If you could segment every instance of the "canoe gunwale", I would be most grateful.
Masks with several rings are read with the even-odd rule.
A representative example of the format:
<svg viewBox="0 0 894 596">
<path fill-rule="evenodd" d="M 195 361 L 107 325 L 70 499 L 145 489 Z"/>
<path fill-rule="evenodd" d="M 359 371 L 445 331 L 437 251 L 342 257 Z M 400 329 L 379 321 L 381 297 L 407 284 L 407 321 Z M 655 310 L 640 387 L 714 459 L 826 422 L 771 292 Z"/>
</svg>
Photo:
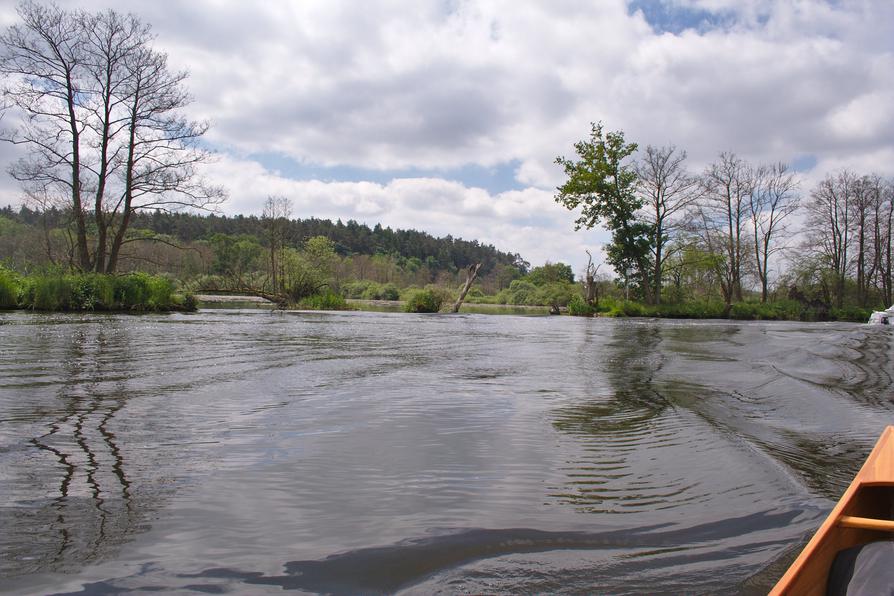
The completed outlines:
<svg viewBox="0 0 894 596">
<path fill-rule="evenodd" d="M 844 548 L 875 541 L 889 539 L 894 531 L 894 443 L 894 426 L 887 426 L 858 473 L 823 523 L 770 593 L 771 596 L 781 596 L 786 594 L 821 595 L 825 593 L 829 570 L 836 554 Z M 858 526 L 849 525 L 855 518 L 866 522 L 858 521 Z M 842 525 L 842 518 L 847 518 Z"/>
</svg>

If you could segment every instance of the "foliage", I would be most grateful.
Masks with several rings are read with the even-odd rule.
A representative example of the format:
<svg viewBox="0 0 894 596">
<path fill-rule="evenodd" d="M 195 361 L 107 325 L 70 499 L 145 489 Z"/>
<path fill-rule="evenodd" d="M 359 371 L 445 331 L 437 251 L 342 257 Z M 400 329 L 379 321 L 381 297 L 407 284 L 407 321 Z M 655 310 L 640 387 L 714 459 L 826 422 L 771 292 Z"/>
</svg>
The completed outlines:
<svg viewBox="0 0 894 596">
<path fill-rule="evenodd" d="M 556 282 L 541 285 L 529 300 L 529 305 L 541 305 L 557 307 L 561 307 L 566 306 L 577 293 L 577 288 L 574 284 L 567 282 L 561 283 Z"/>
<path fill-rule="evenodd" d="M 856 306 L 849 306 L 847 307 L 831 309 L 830 314 L 833 320 L 865 323 L 869 318 L 873 310 Z"/>
<path fill-rule="evenodd" d="M 307 240 L 303 252 L 292 249 L 283 249 L 281 256 L 281 263 L 283 272 L 281 283 L 287 297 L 293 302 L 298 303 L 307 298 L 321 293 L 324 288 L 328 287 L 332 290 L 334 269 L 338 258 L 335 251 L 334 243 L 324 237 L 315 237 Z"/>
<path fill-rule="evenodd" d="M 568 313 L 573 316 L 584 316 L 588 317 L 593 316 L 597 312 L 595 308 L 587 303 L 579 294 L 575 294 L 568 303 Z"/>
<path fill-rule="evenodd" d="M 558 190 L 555 200 L 571 211 L 581 207 L 581 214 L 576 221 L 576 228 L 591 228 L 600 223 L 612 232 L 612 241 L 606 248 L 607 261 L 619 272 L 634 270 L 644 281 L 648 271 L 651 229 L 650 225 L 637 220 L 636 213 L 644 204 L 636 192 L 637 182 L 637 172 L 626 160 L 638 149 L 636 143 L 627 143 L 622 131 L 603 133 L 603 125 L 599 123 L 591 126 L 590 139 L 575 144 L 575 150 L 579 159 L 575 161 L 560 156 L 555 161 L 563 167 L 567 180 Z"/>
<path fill-rule="evenodd" d="M 194 299 L 189 296 L 175 295 L 172 281 L 168 278 L 141 273 L 137 273 L 120 276 L 93 273 L 71 274 L 50 271 L 50 272 L 23 277 L 19 299 L 19 307 L 37 310 L 57 311 L 124 310 L 155 311 L 178 309 L 190 310 L 195 307 Z"/>
<path fill-rule="evenodd" d="M 400 299 L 400 291 L 394 283 L 381 284 L 374 282 L 368 282 L 360 297 L 367 300 L 389 300 L 394 301 Z"/>
<path fill-rule="evenodd" d="M 11 309 L 17 306 L 20 289 L 20 279 L 14 272 L 0 265 L 0 309 Z"/>
<path fill-rule="evenodd" d="M 135 211 L 148 208 L 210 207 L 226 198 L 222 189 L 205 184 L 197 174 L 197 166 L 209 156 L 198 141 L 208 129 L 207 123 L 190 121 L 183 112 L 191 99 L 183 84 L 187 73 L 169 71 L 166 55 L 154 49 L 150 28 L 134 16 L 109 10 L 95 13 L 26 1 L 18 4 L 18 22 L 6 28 L 0 36 L 0 71 L 5 108 L 15 114 L 13 128 L 3 134 L 3 140 L 22 146 L 26 153 L 9 169 L 31 199 L 45 205 L 62 204 L 71 213 L 73 245 L 69 260 L 83 271 L 114 273 Z"/>
<path fill-rule="evenodd" d="M 351 308 L 347 303 L 344 297 L 330 290 L 325 292 L 320 293 L 309 296 L 301 300 L 297 305 L 299 309 L 316 310 L 350 310 Z"/>
<path fill-rule="evenodd" d="M 234 236 L 225 234 L 215 234 L 210 239 L 210 243 L 214 251 L 214 262 L 211 270 L 216 274 L 239 277 L 259 267 L 263 250 L 257 239 L 249 235 Z"/>
<path fill-rule="evenodd" d="M 417 290 L 412 293 L 406 301 L 405 308 L 405 312 L 418 313 L 435 313 L 439 311 L 443 302 L 443 297 L 430 289 L 424 290 Z"/>
<path fill-rule="evenodd" d="M 542 266 L 533 268 L 526 278 L 527 280 L 536 285 L 542 285 L 548 283 L 566 282 L 570 283 L 574 283 L 574 275 L 571 266 L 563 263 L 552 263 L 548 262 Z"/>
</svg>

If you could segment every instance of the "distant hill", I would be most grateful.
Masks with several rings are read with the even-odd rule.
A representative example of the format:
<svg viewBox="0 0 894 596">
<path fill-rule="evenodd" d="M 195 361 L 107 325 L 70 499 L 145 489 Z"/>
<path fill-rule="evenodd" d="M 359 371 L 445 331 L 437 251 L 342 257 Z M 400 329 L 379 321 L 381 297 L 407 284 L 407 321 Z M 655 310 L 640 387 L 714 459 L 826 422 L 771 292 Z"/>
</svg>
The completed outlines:
<svg viewBox="0 0 894 596">
<path fill-rule="evenodd" d="M 395 229 L 378 225 L 373 227 L 350 220 L 346 223 L 325 219 L 309 218 L 290 220 L 286 233 L 286 243 L 297 247 L 312 236 L 324 236 L 335 242 L 337 251 L 342 255 L 363 254 L 373 255 L 378 253 L 418 259 L 434 270 L 458 270 L 476 262 L 483 262 L 483 272 L 491 271 L 496 265 L 513 265 L 527 271 L 528 265 L 519 254 L 503 252 L 490 245 L 449 236 L 437 237 L 422 231 Z M 172 237 L 184 242 L 206 240 L 215 234 L 248 235 L 256 237 L 262 244 L 266 243 L 267 231 L 264 220 L 256 216 L 179 213 L 154 212 L 138 213 L 131 222 L 131 230 L 147 230 Z M 0 216 L 31 226 L 43 226 L 43 214 L 25 207 L 15 210 L 8 206 L 0 210 Z M 50 227 L 62 227 L 67 219 L 64 211 L 52 210 L 46 213 L 47 223 Z"/>
</svg>

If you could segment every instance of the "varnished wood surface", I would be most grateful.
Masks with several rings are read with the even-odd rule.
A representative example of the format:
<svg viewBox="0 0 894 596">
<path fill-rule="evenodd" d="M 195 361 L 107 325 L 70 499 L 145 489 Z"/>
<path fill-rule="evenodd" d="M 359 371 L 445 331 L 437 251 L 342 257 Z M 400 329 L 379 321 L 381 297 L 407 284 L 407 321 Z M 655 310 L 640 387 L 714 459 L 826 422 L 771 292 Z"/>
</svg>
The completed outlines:
<svg viewBox="0 0 894 596">
<path fill-rule="evenodd" d="M 842 516 L 837 525 L 844 527 L 870 529 L 890 532 L 894 532 L 894 521 L 852 516 Z"/>
<path fill-rule="evenodd" d="M 771 596 L 792 595 L 821 596 L 825 594 L 828 573 L 835 556 L 842 549 L 861 544 L 890 537 L 888 524 L 893 524 L 892 508 L 894 493 L 894 426 L 888 426 L 883 433 L 861 469 L 832 511 L 798 557 L 772 590 Z M 875 525 L 862 521 L 855 524 L 841 523 L 843 518 L 869 520 L 882 522 Z"/>
</svg>

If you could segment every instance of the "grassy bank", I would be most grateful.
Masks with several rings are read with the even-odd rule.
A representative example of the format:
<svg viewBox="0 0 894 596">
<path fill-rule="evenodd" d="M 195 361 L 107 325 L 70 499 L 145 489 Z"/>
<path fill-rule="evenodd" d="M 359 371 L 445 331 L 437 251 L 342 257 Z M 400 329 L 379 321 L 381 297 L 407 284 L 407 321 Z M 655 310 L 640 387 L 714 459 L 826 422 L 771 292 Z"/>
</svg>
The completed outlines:
<svg viewBox="0 0 894 596">
<path fill-rule="evenodd" d="M 173 281 L 167 277 L 138 273 L 122 275 L 108 275 L 92 273 L 77 273 L 49 272 L 20 275 L 8 269 L 0 268 L 0 309 L 23 309 L 43 311 L 131 311 L 146 312 L 195 310 L 195 301 L 192 295 L 177 292 Z"/>
<path fill-rule="evenodd" d="M 568 305 L 569 314 L 580 316 L 644 317 L 688 319 L 776 320 L 807 321 L 828 321 L 867 322 L 872 310 L 867 308 L 849 307 L 839 309 L 808 306 L 793 300 L 782 300 L 764 303 L 756 302 L 740 302 L 728 306 L 721 302 L 689 302 L 677 304 L 648 305 L 632 301 L 619 301 L 608 299 L 601 301 L 597 308 L 589 307 L 580 297 L 575 297 Z"/>
</svg>

